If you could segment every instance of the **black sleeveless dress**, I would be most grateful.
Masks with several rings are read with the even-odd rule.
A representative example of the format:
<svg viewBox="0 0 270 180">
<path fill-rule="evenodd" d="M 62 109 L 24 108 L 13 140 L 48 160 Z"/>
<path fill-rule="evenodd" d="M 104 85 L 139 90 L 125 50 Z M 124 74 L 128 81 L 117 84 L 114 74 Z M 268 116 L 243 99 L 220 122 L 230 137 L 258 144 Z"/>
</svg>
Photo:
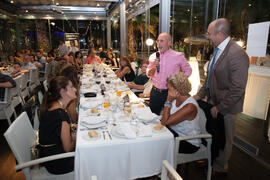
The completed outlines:
<svg viewBox="0 0 270 180">
<path fill-rule="evenodd" d="M 62 122 L 65 121 L 70 124 L 71 123 L 70 119 L 68 115 L 63 109 L 59 108 L 54 110 L 45 112 L 44 116 L 41 119 L 39 129 L 39 141 L 41 145 L 50 145 L 55 144 L 55 146 L 47 147 L 41 147 L 40 152 L 40 156 L 43 157 L 54 155 L 62 153 L 66 153 L 65 152 L 62 145 L 61 136 Z M 47 170 L 49 172 L 53 174 L 63 174 L 74 171 L 74 158 L 72 157 L 70 158 L 66 158 L 47 162 L 42 164 Z"/>
<path fill-rule="evenodd" d="M 135 78 L 135 74 L 132 68 L 129 67 L 130 71 L 130 73 L 125 74 L 125 76 L 121 79 L 124 80 L 127 82 L 130 82 L 134 80 Z"/>
</svg>

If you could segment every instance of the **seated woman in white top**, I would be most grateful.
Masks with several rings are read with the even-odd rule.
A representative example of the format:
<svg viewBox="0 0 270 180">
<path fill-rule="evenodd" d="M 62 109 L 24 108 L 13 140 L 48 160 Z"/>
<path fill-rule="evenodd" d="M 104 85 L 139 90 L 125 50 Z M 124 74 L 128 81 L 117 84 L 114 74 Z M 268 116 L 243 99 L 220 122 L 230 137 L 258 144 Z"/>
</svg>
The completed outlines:
<svg viewBox="0 0 270 180">
<path fill-rule="evenodd" d="M 186 76 L 182 72 L 176 73 L 178 74 L 171 75 L 167 78 L 167 82 L 168 92 L 167 100 L 164 105 L 163 114 L 161 124 L 169 127 L 173 131 L 178 135 L 175 136 L 191 136 L 201 134 L 205 131 L 205 127 L 206 119 L 203 111 L 199 107 L 195 99 L 188 94 L 191 90 L 191 85 Z M 193 140 L 183 141 L 180 142 L 179 153 L 192 153 L 196 152 L 199 148 L 201 141 L 197 139 Z"/>
</svg>

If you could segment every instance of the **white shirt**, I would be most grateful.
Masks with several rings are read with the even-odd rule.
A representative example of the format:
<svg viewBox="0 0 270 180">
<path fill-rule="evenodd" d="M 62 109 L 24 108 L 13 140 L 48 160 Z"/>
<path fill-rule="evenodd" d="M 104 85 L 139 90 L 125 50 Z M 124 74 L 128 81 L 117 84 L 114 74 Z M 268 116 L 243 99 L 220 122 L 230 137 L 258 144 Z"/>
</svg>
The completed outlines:
<svg viewBox="0 0 270 180">
<path fill-rule="evenodd" d="M 216 57 L 216 59 L 215 64 L 217 62 L 220 56 L 226 47 L 229 42 L 231 38 L 229 37 L 226 38 L 226 39 L 217 46 L 218 50 Z M 214 55 L 211 60 L 211 62 L 212 62 Z"/>
<path fill-rule="evenodd" d="M 26 70 L 37 69 L 37 68 L 33 63 L 29 62 L 30 63 L 24 64 L 21 68 L 21 70 Z"/>
</svg>

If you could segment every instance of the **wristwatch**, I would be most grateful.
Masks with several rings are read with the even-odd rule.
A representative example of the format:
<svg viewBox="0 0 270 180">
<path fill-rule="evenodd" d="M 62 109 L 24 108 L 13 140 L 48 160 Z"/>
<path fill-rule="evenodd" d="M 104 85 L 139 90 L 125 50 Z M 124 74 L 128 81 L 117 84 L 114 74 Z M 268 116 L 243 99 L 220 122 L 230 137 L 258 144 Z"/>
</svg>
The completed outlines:
<svg viewBox="0 0 270 180">
<path fill-rule="evenodd" d="M 171 102 L 167 100 L 164 104 L 164 107 L 172 107 L 172 102 Z"/>
</svg>

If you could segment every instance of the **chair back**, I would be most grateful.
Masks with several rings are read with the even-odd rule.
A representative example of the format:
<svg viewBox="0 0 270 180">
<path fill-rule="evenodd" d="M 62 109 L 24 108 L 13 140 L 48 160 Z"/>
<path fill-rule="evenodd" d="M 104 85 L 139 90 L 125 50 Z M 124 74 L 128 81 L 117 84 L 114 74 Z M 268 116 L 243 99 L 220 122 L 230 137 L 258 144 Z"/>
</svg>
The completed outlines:
<svg viewBox="0 0 270 180">
<path fill-rule="evenodd" d="M 12 99 L 12 103 L 14 107 L 14 108 L 18 105 L 24 103 L 24 101 L 22 101 L 22 99 L 20 95 L 20 90 L 22 79 L 22 75 L 19 76 L 15 78 L 14 79 L 15 83 L 16 81 L 16 87 L 10 89 L 10 91 L 9 95 L 10 95 Z"/>
<path fill-rule="evenodd" d="M 19 164 L 30 161 L 31 159 L 31 151 L 30 153 L 31 148 L 35 143 L 36 142 L 36 138 L 35 133 L 30 122 L 26 112 L 23 112 L 11 125 L 5 133 L 4 135 L 15 157 Z M 31 176 L 29 174 L 29 170 L 28 168 L 23 170 L 26 177 L 28 180 L 27 176 Z"/>
<path fill-rule="evenodd" d="M 10 118 L 12 117 L 13 113 L 15 118 L 17 117 L 15 111 L 15 110 L 12 104 L 11 96 L 9 95 L 10 93 L 10 89 L 12 88 L 5 88 L 4 100 L 2 101 L 0 101 L 0 119 L 7 119 L 8 124 L 11 125 L 11 120 Z"/>
<path fill-rule="evenodd" d="M 43 84 L 45 91 L 48 91 L 48 82 L 49 81 L 45 80 L 44 79 Z"/>
<path fill-rule="evenodd" d="M 29 81 L 30 81 L 28 86 L 30 89 L 28 90 L 32 91 L 36 86 L 40 85 L 39 77 L 39 73 L 38 69 L 32 69 L 30 70 L 30 74 Z"/>
<path fill-rule="evenodd" d="M 26 72 L 22 74 L 22 77 L 20 90 L 20 94 L 24 102 L 25 97 L 27 97 L 29 95 L 28 86 L 30 73 L 28 72 Z"/>
<path fill-rule="evenodd" d="M 48 80 L 49 64 L 50 63 L 46 63 L 45 67 L 44 80 L 42 81 Z"/>
</svg>

